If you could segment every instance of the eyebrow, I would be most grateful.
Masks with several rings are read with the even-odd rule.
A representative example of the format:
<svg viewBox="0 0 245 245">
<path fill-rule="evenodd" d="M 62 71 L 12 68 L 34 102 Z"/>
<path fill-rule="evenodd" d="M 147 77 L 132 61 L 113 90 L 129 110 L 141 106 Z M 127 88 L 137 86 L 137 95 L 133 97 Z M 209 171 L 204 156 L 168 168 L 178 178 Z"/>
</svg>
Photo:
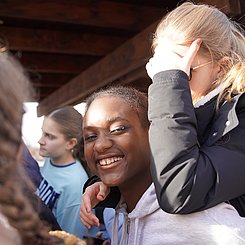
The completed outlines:
<svg viewBox="0 0 245 245">
<path fill-rule="evenodd" d="M 43 130 L 43 128 L 41 128 L 43 134 L 50 135 L 54 137 L 57 137 L 53 134 Z"/>
<path fill-rule="evenodd" d="M 115 117 L 111 117 L 107 119 L 106 118 L 106 122 L 111 124 L 116 122 L 121 121 L 128 122 L 128 120 L 119 116 Z M 87 126 L 82 129 L 87 130 L 97 127 L 95 126 Z"/>
</svg>

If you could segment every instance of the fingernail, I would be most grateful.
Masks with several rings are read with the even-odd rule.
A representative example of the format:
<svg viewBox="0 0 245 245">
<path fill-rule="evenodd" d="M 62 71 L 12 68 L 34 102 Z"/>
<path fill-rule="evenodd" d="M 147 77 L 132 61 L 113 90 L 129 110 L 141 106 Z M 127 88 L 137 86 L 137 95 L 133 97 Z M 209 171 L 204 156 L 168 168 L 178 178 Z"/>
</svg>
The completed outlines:
<svg viewBox="0 0 245 245">
<path fill-rule="evenodd" d="M 197 39 L 197 43 L 199 46 L 202 42 L 202 40 L 201 39 Z"/>
</svg>

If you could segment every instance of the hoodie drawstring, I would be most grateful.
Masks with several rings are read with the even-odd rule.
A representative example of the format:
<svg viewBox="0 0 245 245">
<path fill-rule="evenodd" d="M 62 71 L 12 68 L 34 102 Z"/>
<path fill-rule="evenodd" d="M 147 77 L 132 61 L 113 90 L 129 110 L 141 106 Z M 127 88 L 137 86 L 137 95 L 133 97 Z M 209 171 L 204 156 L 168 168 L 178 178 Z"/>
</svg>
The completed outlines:
<svg viewBox="0 0 245 245">
<path fill-rule="evenodd" d="M 115 210 L 115 216 L 113 224 L 113 230 L 112 234 L 111 245 L 127 245 L 128 229 L 127 230 L 128 219 L 128 215 L 126 211 L 125 210 L 125 205 L 122 205 L 121 208 Z M 122 231 L 121 240 L 120 242 L 118 238 L 119 224 L 119 213 L 123 213 L 123 220 Z"/>
</svg>

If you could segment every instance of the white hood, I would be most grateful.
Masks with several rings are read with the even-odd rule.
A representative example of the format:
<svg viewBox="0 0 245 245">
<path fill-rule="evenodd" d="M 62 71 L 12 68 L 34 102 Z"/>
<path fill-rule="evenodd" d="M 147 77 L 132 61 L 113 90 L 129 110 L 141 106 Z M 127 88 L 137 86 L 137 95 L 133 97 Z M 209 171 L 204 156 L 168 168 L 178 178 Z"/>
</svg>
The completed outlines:
<svg viewBox="0 0 245 245">
<path fill-rule="evenodd" d="M 185 215 L 169 214 L 160 209 L 156 196 L 154 185 L 152 184 L 143 195 L 132 212 L 127 215 L 125 202 L 121 199 L 121 200 L 116 209 L 116 215 L 113 226 L 113 233 L 111 245 L 177 245 L 181 244 L 188 245 L 205 245 L 209 244 L 216 245 L 240 245 L 245 244 L 245 219 L 240 217 L 235 209 L 230 205 L 223 203 L 212 208 L 196 213 Z M 117 233 L 118 229 L 118 212 L 122 212 L 124 216 L 124 221 L 122 231 L 122 236 L 119 244 Z"/>
</svg>

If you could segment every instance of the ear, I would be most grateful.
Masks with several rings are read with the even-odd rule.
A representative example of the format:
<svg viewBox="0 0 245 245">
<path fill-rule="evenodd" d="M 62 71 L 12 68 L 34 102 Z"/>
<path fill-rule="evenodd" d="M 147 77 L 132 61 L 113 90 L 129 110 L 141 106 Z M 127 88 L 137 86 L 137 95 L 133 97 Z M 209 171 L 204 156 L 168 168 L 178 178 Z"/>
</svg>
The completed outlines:
<svg viewBox="0 0 245 245">
<path fill-rule="evenodd" d="M 72 150 L 77 144 L 78 143 L 76 138 L 72 138 L 68 140 L 66 144 L 66 149 L 68 150 Z"/>
<path fill-rule="evenodd" d="M 217 78 L 223 77 L 224 75 L 231 66 L 231 58 L 227 56 L 224 57 L 218 61 L 218 67 Z"/>
</svg>

